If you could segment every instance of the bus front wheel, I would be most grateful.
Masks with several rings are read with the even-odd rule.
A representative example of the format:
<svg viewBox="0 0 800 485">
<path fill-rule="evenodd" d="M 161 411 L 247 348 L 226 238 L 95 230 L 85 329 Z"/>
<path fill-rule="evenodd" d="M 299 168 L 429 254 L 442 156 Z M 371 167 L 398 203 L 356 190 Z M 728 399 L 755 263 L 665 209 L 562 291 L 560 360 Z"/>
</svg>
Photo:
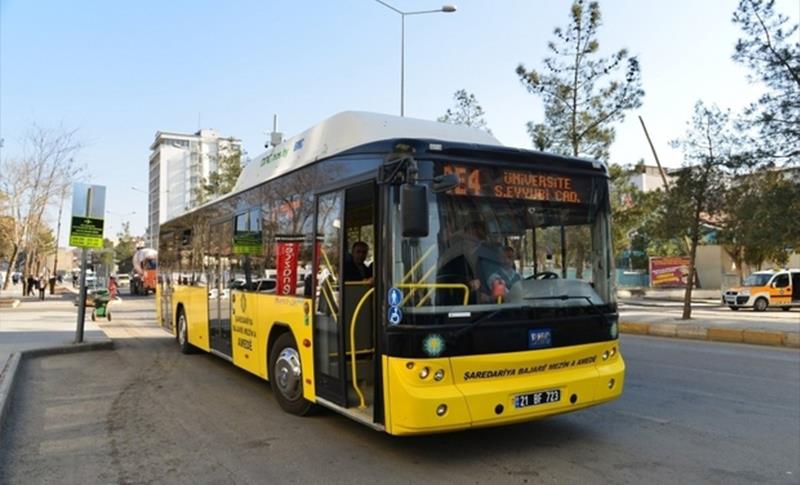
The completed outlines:
<svg viewBox="0 0 800 485">
<path fill-rule="evenodd" d="M 303 397 L 303 380 L 300 356 L 294 339 L 291 333 L 287 332 L 279 336 L 272 347 L 270 354 L 270 370 L 269 379 L 272 390 L 279 404 L 283 410 L 289 413 L 300 416 L 308 414 L 313 404 Z"/>
<path fill-rule="evenodd" d="M 188 324 L 185 312 L 182 308 L 178 311 L 177 326 L 178 326 L 177 333 L 177 337 L 180 349 L 183 354 L 189 354 L 193 352 L 194 347 L 188 342 Z"/>
</svg>

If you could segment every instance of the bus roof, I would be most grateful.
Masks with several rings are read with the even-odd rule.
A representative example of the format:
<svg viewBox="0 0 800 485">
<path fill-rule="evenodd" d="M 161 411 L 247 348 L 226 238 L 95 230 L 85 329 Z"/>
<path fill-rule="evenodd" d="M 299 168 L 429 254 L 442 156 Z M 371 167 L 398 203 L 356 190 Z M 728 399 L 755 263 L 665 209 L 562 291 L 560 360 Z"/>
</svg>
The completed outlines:
<svg viewBox="0 0 800 485">
<path fill-rule="evenodd" d="M 324 158 L 330 157 L 356 147 L 379 141 L 402 138 L 417 138 L 484 145 L 503 146 L 496 138 L 485 131 L 475 128 L 410 118 L 375 113 L 352 111 L 346 111 L 337 114 L 288 139 L 254 159 L 243 169 L 232 192 L 239 192 Z"/>
</svg>

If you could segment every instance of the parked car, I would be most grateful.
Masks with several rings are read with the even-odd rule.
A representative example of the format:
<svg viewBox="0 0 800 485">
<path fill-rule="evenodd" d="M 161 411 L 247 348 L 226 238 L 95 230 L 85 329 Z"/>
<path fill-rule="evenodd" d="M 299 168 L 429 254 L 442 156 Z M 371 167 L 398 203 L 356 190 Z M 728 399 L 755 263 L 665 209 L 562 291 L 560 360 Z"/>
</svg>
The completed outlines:
<svg viewBox="0 0 800 485">
<path fill-rule="evenodd" d="M 732 288 L 723 292 L 721 301 L 734 311 L 740 308 L 752 308 L 756 311 L 764 311 L 770 306 L 779 307 L 786 312 L 793 307 L 800 307 L 800 269 L 757 271 L 748 276 L 740 287 Z"/>
</svg>

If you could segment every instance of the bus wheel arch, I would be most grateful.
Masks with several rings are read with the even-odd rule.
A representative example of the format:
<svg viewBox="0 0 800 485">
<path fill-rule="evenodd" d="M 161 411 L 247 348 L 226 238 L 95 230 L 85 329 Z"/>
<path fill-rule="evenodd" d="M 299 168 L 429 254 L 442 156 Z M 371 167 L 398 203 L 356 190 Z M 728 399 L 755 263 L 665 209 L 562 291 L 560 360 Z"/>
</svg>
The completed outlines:
<svg viewBox="0 0 800 485">
<path fill-rule="evenodd" d="M 312 403 L 304 398 L 303 391 L 303 378 L 299 352 L 294 336 L 290 329 L 283 325 L 274 325 L 269 337 L 268 358 L 268 373 L 270 385 L 276 399 L 283 410 L 291 414 L 302 416 L 308 414 L 312 408 Z"/>
</svg>

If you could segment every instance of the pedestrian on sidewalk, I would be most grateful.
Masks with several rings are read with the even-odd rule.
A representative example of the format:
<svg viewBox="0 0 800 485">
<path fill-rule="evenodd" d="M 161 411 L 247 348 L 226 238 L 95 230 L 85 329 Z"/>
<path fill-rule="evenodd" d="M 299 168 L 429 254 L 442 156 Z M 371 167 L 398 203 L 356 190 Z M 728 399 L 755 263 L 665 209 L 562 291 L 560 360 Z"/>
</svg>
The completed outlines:
<svg viewBox="0 0 800 485">
<path fill-rule="evenodd" d="M 30 296 L 33 294 L 35 287 L 38 283 L 35 277 L 31 274 L 29 274 L 27 280 L 27 284 L 25 288 L 24 289 L 24 295 L 26 296 Z"/>
<path fill-rule="evenodd" d="M 45 294 L 47 285 L 47 280 L 45 276 L 41 275 L 38 280 L 39 299 L 42 300 L 46 299 L 45 298 Z"/>
<path fill-rule="evenodd" d="M 118 286 L 117 285 L 116 279 L 113 275 L 109 279 L 109 282 L 108 287 L 110 298 L 113 300 L 117 299 Z"/>
</svg>

